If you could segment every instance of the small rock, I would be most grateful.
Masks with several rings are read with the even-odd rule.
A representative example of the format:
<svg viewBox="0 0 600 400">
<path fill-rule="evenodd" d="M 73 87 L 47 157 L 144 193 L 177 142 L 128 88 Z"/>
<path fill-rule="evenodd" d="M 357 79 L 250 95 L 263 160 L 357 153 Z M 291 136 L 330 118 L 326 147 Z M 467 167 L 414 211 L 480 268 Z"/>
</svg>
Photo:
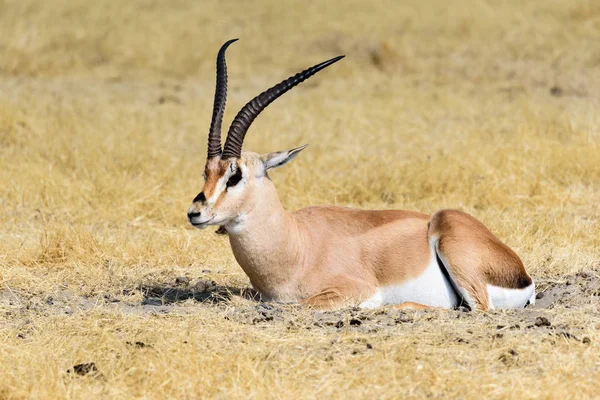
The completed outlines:
<svg viewBox="0 0 600 400">
<path fill-rule="evenodd" d="M 413 322 L 413 318 L 409 315 L 405 314 L 403 314 L 396 318 L 395 321 L 397 323 L 411 323 Z"/>
<path fill-rule="evenodd" d="M 200 280 L 194 285 L 193 289 L 197 292 L 202 292 L 200 293 L 207 292 L 213 290 L 216 286 L 216 282 L 209 280 Z"/>
<path fill-rule="evenodd" d="M 508 366 L 513 365 L 518 359 L 518 354 L 514 349 L 510 349 L 507 353 L 502 354 L 499 358 L 499 360 L 503 363 Z"/>
<path fill-rule="evenodd" d="M 591 343 L 591 339 L 588 337 L 583 337 L 582 339 L 582 343 L 585 344 L 589 344 Z"/>
<path fill-rule="evenodd" d="M 545 293 L 543 292 L 538 292 L 536 295 L 536 299 L 538 299 L 538 300 L 543 298 L 545 295 Z"/>
<path fill-rule="evenodd" d="M 373 348 L 372 344 L 368 343 L 367 342 L 366 347 L 367 349 L 372 350 Z"/>
<path fill-rule="evenodd" d="M 133 343 L 131 342 L 126 342 L 127 345 L 136 346 L 134 347 L 141 348 L 146 348 L 146 347 L 150 348 L 153 346 L 148 345 L 143 342 L 139 341 L 137 341 Z"/>
<path fill-rule="evenodd" d="M 550 321 L 546 318 L 541 316 L 538 316 L 535 320 L 535 326 L 539 327 L 546 326 L 551 326 L 551 325 Z"/>
<path fill-rule="evenodd" d="M 345 324 L 344 323 L 342 320 L 339 320 L 335 325 L 335 327 L 339 329 L 340 328 L 344 327 Z"/>
<path fill-rule="evenodd" d="M 84 376 L 91 373 L 98 373 L 99 371 L 94 362 L 89 362 L 91 363 L 84 363 L 73 366 L 74 367 L 66 372 L 70 373 L 74 373 L 81 376 Z"/>
<path fill-rule="evenodd" d="M 350 319 L 349 324 L 352 326 L 358 326 L 362 324 L 362 321 L 356 318 L 352 318 L 354 319 Z"/>
<path fill-rule="evenodd" d="M 188 285 L 190 281 L 188 277 L 182 276 L 178 277 L 177 277 L 175 281 L 175 285 Z"/>
<path fill-rule="evenodd" d="M 273 316 L 268 314 L 262 313 L 261 314 L 261 315 L 252 319 L 252 324 L 254 325 L 263 322 L 268 322 L 273 320 Z"/>
</svg>

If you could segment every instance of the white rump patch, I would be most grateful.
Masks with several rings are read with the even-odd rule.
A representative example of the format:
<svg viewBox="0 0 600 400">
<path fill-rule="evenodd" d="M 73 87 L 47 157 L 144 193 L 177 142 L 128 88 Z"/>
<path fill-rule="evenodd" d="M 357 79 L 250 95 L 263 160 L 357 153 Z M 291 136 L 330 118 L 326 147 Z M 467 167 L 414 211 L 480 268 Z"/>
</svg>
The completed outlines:
<svg viewBox="0 0 600 400">
<path fill-rule="evenodd" d="M 452 308 L 457 306 L 458 300 L 455 292 L 451 284 L 443 273 L 437 262 L 435 251 L 432 249 L 429 263 L 425 270 L 417 277 L 406 281 L 400 284 L 383 287 L 379 288 L 373 296 L 360 304 L 359 307 L 364 308 L 376 308 L 384 305 L 397 304 L 401 304 L 407 302 L 412 302 L 433 307 Z"/>
<path fill-rule="evenodd" d="M 527 303 L 534 304 L 535 302 L 535 283 L 532 282 L 532 284 L 522 289 L 516 289 L 504 288 L 488 284 L 487 289 L 490 309 L 499 308 L 523 308 Z"/>
</svg>

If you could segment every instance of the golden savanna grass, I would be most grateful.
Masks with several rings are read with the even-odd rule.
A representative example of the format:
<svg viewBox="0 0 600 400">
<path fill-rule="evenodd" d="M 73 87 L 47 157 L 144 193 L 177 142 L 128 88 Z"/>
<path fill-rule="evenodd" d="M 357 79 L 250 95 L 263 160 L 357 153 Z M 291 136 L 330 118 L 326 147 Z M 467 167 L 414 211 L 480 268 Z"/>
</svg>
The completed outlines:
<svg viewBox="0 0 600 400">
<path fill-rule="evenodd" d="M 431 213 L 442 208 L 459 208 L 477 217 L 520 255 L 542 291 L 553 285 L 571 283 L 578 272 L 597 280 L 600 269 L 600 7 L 597 1 L 346 1 L 342 2 L 268 1 L 164 1 L 2 0 L 0 10 L 0 398 L 312 398 L 316 397 L 441 398 L 581 398 L 597 396 L 600 368 L 598 294 L 576 292 L 552 308 L 485 313 L 380 311 L 359 315 L 363 325 L 349 324 L 356 310 L 321 314 L 300 307 L 259 305 L 236 294 L 224 301 L 165 300 L 165 305 L 141 305 L 151 289 L 172 286 L 177 276 L 211 280 L 235 293 L 250 284 L 232 256 L 226 237 L 189 228 L 185 211 L 201 187 L 214 87 L 214 57 L 226 39 L 241 38 L 228 50 L 229 82 L 227 121 L 254 95 L 305 67 L 343 53 L 348 57 L 278 100 L 254 122 L 244 147 L 261 153 L 312 144 L 297 160 L 272 175 L 287 209 L 327 203 L 368 208 L 400 208 Z M 83 376 L 67 371 L 77 364 L 94 362 L 98 371 Z M 542 322 L 528 330 L 525 319 L 538 316 Z M 319 323 L 321 318 L 340 319 L 335 324 Z M 380 322 L 392 315 L 394 327 Z"/>
</svg>

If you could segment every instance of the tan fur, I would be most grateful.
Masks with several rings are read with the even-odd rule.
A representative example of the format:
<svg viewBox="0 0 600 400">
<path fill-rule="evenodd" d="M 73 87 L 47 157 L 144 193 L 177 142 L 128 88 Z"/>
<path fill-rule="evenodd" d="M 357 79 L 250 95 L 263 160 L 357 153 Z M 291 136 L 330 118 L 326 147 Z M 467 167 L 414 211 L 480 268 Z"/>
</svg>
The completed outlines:
<svg viewBox="0 0 600 400">
<path fill-rule="evenodd" d="M 378 288 L 401 283 L 421 275 L 430 261 L 430 238 L 439 238 L 438 245 L 439 254 L 450 266 L 450 273 L 459 285 L 469 293 L 479 309 L 488 309 L 486 284 L 509 288 L 519 288 L 531 281 L 517 255 L 472 217 L 459 211 L 441 210 L 431 217 L 417 212 L 393 210 L 374 211 L 328 206 L 313 206 L 291 213 L 282 208 L 275 187 L 264 170 L 260 155 L 245 152 L 239 160 L 208 161 L 204 192 L 207 198 L 215 196 L 221 183 L 230 175 L 232 161 L 243 170 L 244 180 L 242 189 L 222 189 L 217 206 L 194 203 L 190 209 L 214 218 L 210 224 L 223 225 L 227 231 L 235 258 L 250 279 L 253 286 L 265 299 L 286 302 L 301 302 L 320 308 L 331 308 L 347 303 L 356 303 L 371 297 Z"/>
<path fill-rule="evenodd" d="M 473 297 L 479 308 L 487 308 L 488 298 L 486 284 L 507 288 L 519 289 L 530 285 L 532 281 L 525 269 L 519 257 L 486 228 L 482 223 L 466 213 L 456 210 L 441 210 L 432 216 L 428 235 L 440 237 L 438 247 L 441 256 L 446 259 L 451 268 L 451 272 L 460 286 L 465 288 Z"/>
<path fill-rule="evenodd" d="M 205 184 L 204 193 L 207 199 L 213 198 L 213 195 L 217 188 L 217 184 L 219 179 L 224 176 L 226 171 L 229 164 L 227 161 L 223 161 L 216 157 L 209 159 L 206 165 L 205 170 L 206 183 Z"/>
<path fill-rule="evenodd" d="M 433 307 L 425 305 L 419 303 L 409 302 L 405 302 L 394 306 L 395 309 L 402 310 L 407 309 L 420 310 L 437 309 L 441 309 L 438 307 Z"/>
</svg>

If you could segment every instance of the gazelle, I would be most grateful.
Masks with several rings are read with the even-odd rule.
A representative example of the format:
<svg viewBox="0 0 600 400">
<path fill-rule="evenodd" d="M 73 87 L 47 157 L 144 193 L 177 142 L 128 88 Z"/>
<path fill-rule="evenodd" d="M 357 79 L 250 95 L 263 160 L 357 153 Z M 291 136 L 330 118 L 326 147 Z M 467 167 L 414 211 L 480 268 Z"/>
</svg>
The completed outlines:
<svg viewBox="0 0 600 400">
<path fill-rule="evenodd" d="M 472 309 L 519 308 L 535 301 L 535 286 L 518 256 L 476 219 L 465 213 L 455 210 L 441 210 L 430 216 L 416 212 L 395 210 L 372 211 L 333 206 L 314 206 L 288 213 L 282 206 L 268 171 L 286 164 L 296 157 L 307 146 L 261 155 L 241 150 L 247 130 L 254 120 L 269 104 L 292 88 L 343 57 L 339 56 L 309 68 L 283 81 L 257 96 L 241 109 L 230 126 L 223 150 L 221 150 L 221 126 L 226 101 L 227 81 L 225 54 L 227 47 L 236 40 L 225 42 L 218 53 L 216 88 L 212 118 L 208 139 L 208 155 L 205 167 L 203 190 L 195 197 L 187 215 L 190 224 L 201 229 L 214 224 L 227 231 L 234 256 L 254 286 L 264 299 L 282 302 L 300 302 L 322 308 L 333 308 L 348 304 L 369 308 L 390 304 L 400 307 L 432 307 L 451 308 L 463 305 Z"/>
</svg>

